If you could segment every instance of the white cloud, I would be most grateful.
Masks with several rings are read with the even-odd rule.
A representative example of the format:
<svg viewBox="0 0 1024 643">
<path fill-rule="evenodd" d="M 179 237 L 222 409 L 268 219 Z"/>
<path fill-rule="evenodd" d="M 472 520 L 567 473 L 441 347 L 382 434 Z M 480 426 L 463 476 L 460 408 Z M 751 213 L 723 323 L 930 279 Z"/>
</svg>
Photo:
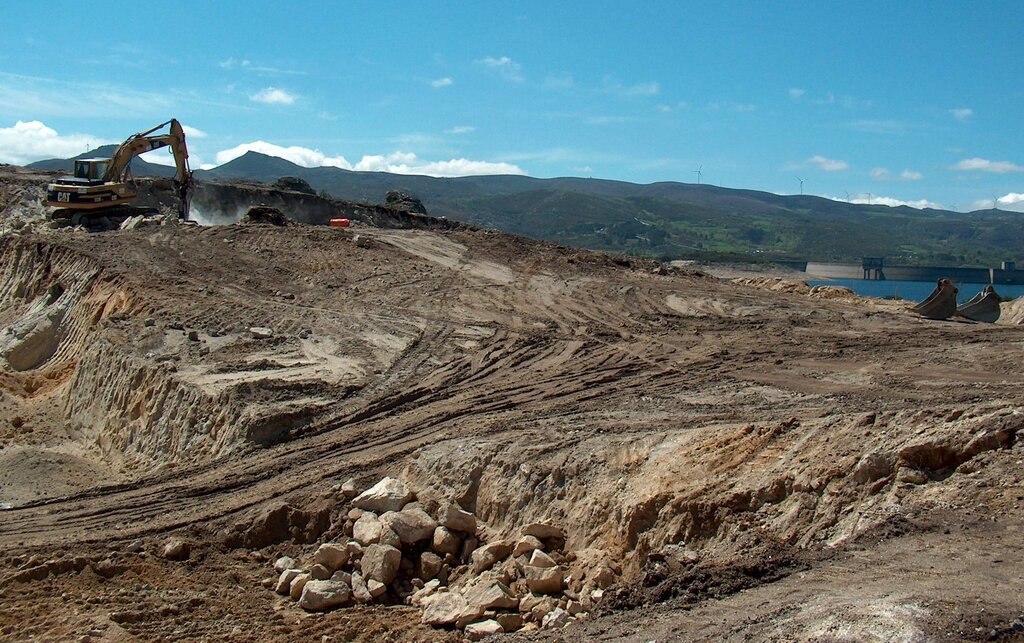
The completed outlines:
<svg viewBox="0 0 1024 643">
<path fill-rule="evenodd" d="M 969 210 L 993 209 L 994 205 L 1000 209 L 1017 212 L 1024 212 L 1024 193 L 1009 193 L 995 199 L 985 199 L 973 201 L 968 207 Z"/>
<path fill-rule="evenodd" d="M 461 158 L 444 161 L 431 161 L 420 159 L 413 153 L 398 151 L 383 155 L 365 155 L 354 165 L 341 156 L 330 157 L 317 150 L 296 146 L 284 147 L 262 141 L 255 141 L 218 152 L 216 156 L 217 165 L 221 165 L 252 151 L 285 159 L 304 167 L 332 166 L 350 170 L 444 177 L 503 174 L 526 174 L 520 167 L 509 163 L 478 161 Z"/>
<path fill-rule="evenodd" d="M 261 103 L 275 105 L 290 105 L 295 102 L 296 96 L 282 89 L 273 87 L 267 87 L 250 96 L 250 100 Z"/>
<path fill-rule="evenodd" d="M 186 137 L 193 138 L 207 138 L 207 133 L 197 128 L 192 127 L 188 125 L 182 125 Z"/>
<path fill-rule="evenodd" d="M 644 96 L 651 96 L 659 94 L 661 89 L 659 83 L 652 81 L 642 82 L 626 86 L 612 76 L 606 76 L 603 80 L 603 87 L 605 92 L 616 95 L 625 97 Z"/>
<path fill-rule="evenodd" d="M 264 75 L 308 75 L 305 71 L 287 69 L 263 65 L 255 65 L 250 60 L 246 59 L 237 60 L 233 57 L 218 63 L 219 67 L 230 70 L 237 68 L 252 73 Z"/>
<path fill-rule="evenodd" d="M 248 67 L 252 64 L 248 59 L 236 60 L 233 56 L 227 59 L 218 63 L 218 66 L 224 69 L 233 69 L 237 67 L 242 68 Z"/>
<path fill-rule="evenodd" d="M 549 74 L 544 81 L 544 86 L 546 89 L 557 90 L 564 90 L 571 89 L 574 85 L 574 79 L 569 73 L 561 73 L 559 74 Z"/>
<path fill-rule="evenodd" d="M 635 117 L 631 116 L 600 115 L 588 117 L 584 120 L 585 123 L 593 125 L 600 125 L 617 124 L 635 122 L 639 119 Z"/>
<path fill-rule="evenodd" d="M 575 167 L 569 168 L 574 172 L 581 174 L 591 175 L 593 172 L 593 168 L 588 165 L 580 167 Z"/>
<path fill-rule="evenodd" d="M 753 112 L 757 110 L 757 106 L 753 104 L 740 103 L 729 101 L 725 101 L 723 102 L 713 102 L 708 104 L 708 108 L 712 110 L 728 110 L 738 112 Z"/>
<path fill-rule="evenodd" d="M 525 80 L 522 74 L 522 66 L 507 56 L 496 57 L 488 56 L 475 62 L 486 67 L 497 70 L 506 80 L 519 83 Z"/>
<path fill-rule="evenodd" d="M 981 158 L 975 157 L 974 158 L 964 159 L 951 168 L 960 171 L 981 171 L 998 174 L 1003 174 L 1017 172 L 1024 172 L 1024 167 L 1008 161 L 993 161 Z"/>
<path fill-rule="evenodd" d="M 448 87 L 454 84 L 453 78 L 448 77 L 444 77 L 431 81 L 431 86 L 435 88 L 441 88 Z"/>
<path fill-rule="evenodd" d="M 923 174 L 919 172 L 906 169 L 900 173 L 900 179 L 904 181 L 915 181 L 920 180 L 924 178 Z"/>
<path fill-rule="evenodd" d="M 47 158 L 65 158 L 75 156 L 103 144 L 111 142 L 92 136 L 77 134 L 61 135 L 55 130 L 38 121 L 17 121 L 12 128 L 0 128 L 0 162 L 22 165 Z"/>
<path fill-rule="evenodd" d="M 476 130 L 476 128 L 472 126 L 464 125 L 455 126 L 444 131 L 447 134 L 463 134 L 470 133 Z"/>
<path fill-rule="evenodd" d="M 415 175 L 424 175 L 440 177 L 453 177 L 479 175 L 512 174 L 522 175 L 526 173 L 517 166 L 512 164 L 470 160 L 462 158 L 445 161 L 427 161 L 419 159 L 412 153 L 397 151 L 387 155 L 373 155 L 365 156 L 352 168 L 359 171 L 373 171 Z"/>
<path fill-rule="evenodd" d="M 232 148 L 218 152 L 216 156 L 216 164 L 221 165 L 241 156 L 250 151 L 285 159 L 303 167 L 310 167 L 331 166 L 346 169 L 352 169 L 351 165 L 343 156 L 330 157 L 317 150 L 296 146 L 284 147 L 258 140 L 250 143 L 241 144 Z"/>
<path fill-rule="evenodd" d="M 17 75 L 0 71 L 0 113 L 5 113 L 15 117 L 26 116 L 34 119 L 51 116 L 88 117 L 165 117 L 168 112 L 173 113 L 177 110 L 176 101 L 166 95 L 119 88 L 104 84 L 80 83 Z"/>
<path fill-rule="evenodd" d="M 998 204 L 1000 208 L 1020 212 L 1024 212 L 1024 193 L 1009 193 L 1001 197 L 998 197 Z"/>
<path fill-rule="evenodd" d="M 925 199 L 913 200 L 904 200 L 886 196 L 880 196 L 864 194 L 858 194 L 851 197 L 848 202 L 855 204 L 863 204 L 880 205 L 892 207 L 906 206 L 918 209 L 932 208 L 933 209 L 944 209 L 942 205 Z M 837 201 L 845 201 L 846 199 L 835 197 L 828 196 L 824 197 Z"/>
<path fill-rule="evenodd" d="M 799 88 L 790 88 L 788 91 L 790 98 L 794 100 L 798 100 L 802 98 L 806 94 L 806 90 Z"/>
<path fill-rule="evenodd" d="M 888 180 L 892 178 L 889 170 L 885 168 L 880 167 L 876 167 L 869 170 L 869 175 L 873 178 L 877 180 Z"/>
<path fill-rule="evenodd" d="M 656 105 L 654 109 L 659 112 L 664 113 L 671 113 L 676 111 L 688 109 L 691 105 L 686 101 L 681 101 L 673 105 L 663 104 Z"/>
<path fill-rule="evenodd" d="M 806 160 L 806 162 L 824 171 L 829 172 L 843 171 L 848 169 L 849 165 L 845 161 L 826 158 L 820 155 L 816 155 Z"/>
<path fill-rule="evenodd" d="M 968 120 L 973 114 L 973 110 L 969 108 L 957 108 L 949 110 L 949 111 L 953 116 L 956 120 L 963 122 Z"/>
</svg>

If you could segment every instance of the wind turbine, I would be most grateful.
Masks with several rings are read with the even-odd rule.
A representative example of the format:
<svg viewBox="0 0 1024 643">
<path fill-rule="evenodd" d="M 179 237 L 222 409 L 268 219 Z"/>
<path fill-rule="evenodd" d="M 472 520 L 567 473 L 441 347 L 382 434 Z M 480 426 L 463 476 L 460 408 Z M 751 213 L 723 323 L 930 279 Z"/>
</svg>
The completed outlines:
<svg viewBox="0 0 1024 643">
<path fill-rule="evenodd" d="M 992 209 L 994 210 L 998 210 L 998 200 L 997 196 L 993 193 L 992 195 L 993 199 L 993 204 Z"/>
<path fill-rule="evenodd" d="M 698 169 L 693 171 L 697 176 L 697 182 L 699 186 L 701 184 L 702 170 L 702 165 L 703 164 L 699 165 Z"/>
<path fill-rule="evenodd" d="M 803 195 L 803 186 L 806 179 L 798 177 L 797 176 L 799 183 L 800 181 L 800 195 Z"/>
<path fill-rule="evenodd" d="M 850 201 L 850 193 L 847 191 L 845 191 L 846 197 L 846 202 L 849 203 Z"/>
</svg>

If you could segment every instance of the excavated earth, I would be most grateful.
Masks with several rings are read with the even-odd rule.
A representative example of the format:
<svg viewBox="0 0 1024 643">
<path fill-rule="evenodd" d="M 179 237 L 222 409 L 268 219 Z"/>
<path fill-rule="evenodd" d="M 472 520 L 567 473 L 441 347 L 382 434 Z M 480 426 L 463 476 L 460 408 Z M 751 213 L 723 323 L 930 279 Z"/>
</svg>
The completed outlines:
<svg viewBox="0 0 1024 643">
<path fill-rule="evenodd" d="M 218 185 L 213 200 L 275 204 L 294 220 L 320 224 L 336 212 L 354 215 L 350 230 L 316 225 L 156 225 L 96 233 L 41 224 L 40 174 L 0 167 L 0 535 L 0 637 L 11 640 L 458 640 L 459 633 L 420 625 L 420 611 L 406 605 L 355 607 L 311 615 L 259 584 L 278 555 L 307 557 L 349 511 L 338 486 L 352 477 L 363 490 L 387 474 L 405 480 L 425 505 L 457 498 L 492 537 L 513 536 L 530 521 L 558 524 L 579 560 L 602 561 L 616 576 L 591 614 L 563 628 L 515 635 L 530 640 L 1021 640 L 1024 627 L 1024 327 L 925 320 L 898 303 L 754 283 L 741 285 L 640 260 L 588 252 L 423 217 L 239 185 Z M 259 515 L 288 503 L 294 520 L 283 533 L 259 532 Z M 160 548 L 173 536 L 192 544 L 187 561 L 167 560 Z"/>
</svg>

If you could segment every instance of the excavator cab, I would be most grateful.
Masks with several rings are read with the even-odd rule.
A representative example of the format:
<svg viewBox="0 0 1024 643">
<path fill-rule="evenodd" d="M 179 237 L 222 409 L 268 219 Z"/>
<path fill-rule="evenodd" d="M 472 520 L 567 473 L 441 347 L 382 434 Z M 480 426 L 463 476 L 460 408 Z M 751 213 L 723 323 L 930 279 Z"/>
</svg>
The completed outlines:
<svg viewBox="0 0 1024 643">
<path fill-rule="evenodd" d="M 97 185 L 102 183 L 110 163 L 112 159 L 106 158 L 92 158 L 90 159 L 79 159 L 74 161 L 74 168 L 72 176 L 68 176 L 60 177 L 57 181 L 58 184 L 69 185 Z"/>
<path fill-rule="evenodd" d="M 102 181 L 110 162 L 110 158 L 76 159 L 74 166 L 73 178 L 82 179 L 92 181 Z"/>
</svg>

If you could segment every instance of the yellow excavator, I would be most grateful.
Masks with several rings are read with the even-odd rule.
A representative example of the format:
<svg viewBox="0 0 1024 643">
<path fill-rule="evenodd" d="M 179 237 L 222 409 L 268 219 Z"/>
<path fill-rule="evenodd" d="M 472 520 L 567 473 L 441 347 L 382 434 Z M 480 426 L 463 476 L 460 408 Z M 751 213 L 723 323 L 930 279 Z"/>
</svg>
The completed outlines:
<svg viewBox="0 0 1024 643">
<path fill-rule="evenodd" d="M 58 208 L 52 215 L 54 219 L 70 219 L 74 224 L 83 223 L 94 217 L 123 217 L 150 211 L 129 205 L 138 195 L 138 189 L 131 172 L 131 162 L 134 157 L 147 152 L 169 146 L 175 160 L 176 172 L 174 179 L 175 192 L 178 200 L 178 211 L 181 219 L 188 220 L 193 185 L 192 172 L 189 167 L 184 131 L 178 120 L 172 119 L 146 131 L 135 134 L 122 143 L 111 158 L 75 159 L 73 175 L 62 177 L 47 186 L 47 205 Z M 168 126 L 168 132 L 154 134 Z"/>
</svg>

